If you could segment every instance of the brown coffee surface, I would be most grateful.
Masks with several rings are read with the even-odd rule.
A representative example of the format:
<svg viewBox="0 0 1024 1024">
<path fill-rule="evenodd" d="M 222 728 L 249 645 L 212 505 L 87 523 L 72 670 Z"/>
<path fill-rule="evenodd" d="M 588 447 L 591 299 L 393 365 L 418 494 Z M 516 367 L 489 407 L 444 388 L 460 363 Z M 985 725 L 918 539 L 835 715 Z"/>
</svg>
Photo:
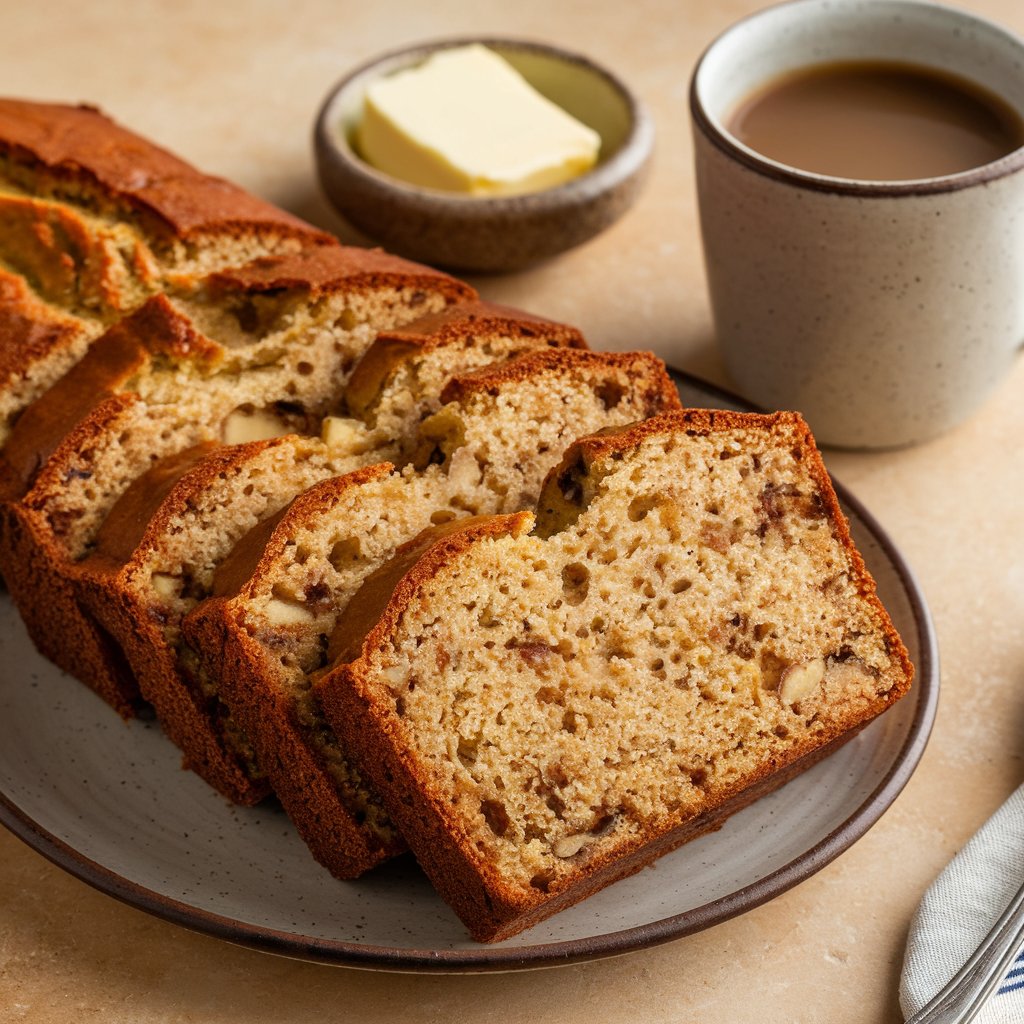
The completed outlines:
<svg viewBox="0 0 1024 1024">
<path fill-rule="evenodd" d="M 832 176 L 868 180 L 909 180 L 954 174 L 992 162 L 1024 144 L 1024 121 L 1004 100 L 966 79 L 911 64 L 872 61 L 826 63 L 788 74 L 757 90 L 738 106 L 727 123 L 729 131 L 744 144 L 767 157 L 796 168 Z"/>
</svg>

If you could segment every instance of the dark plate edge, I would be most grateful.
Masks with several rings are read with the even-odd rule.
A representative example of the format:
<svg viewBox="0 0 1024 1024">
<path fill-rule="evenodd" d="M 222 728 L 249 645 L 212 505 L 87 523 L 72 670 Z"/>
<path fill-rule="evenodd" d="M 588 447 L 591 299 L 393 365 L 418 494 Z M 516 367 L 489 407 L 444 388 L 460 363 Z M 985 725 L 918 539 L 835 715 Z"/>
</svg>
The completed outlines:
<svg viewBox="0 0 1024 1024">
<path fill-rule="evenodd" d="M 524 947 L 482 946 L 478 949 L 440 950 L 400 949 L 305 937 L 250 925 L 185 904 L 128 881 L 110 869 L 87 858 L 38 825 L 0 792 L 0 824 L 58 867 L 91 886 L 131 906 L 178 925 L 249 948 L 302 960 L 359 968 L 411 973 L 480 973 L 548 968 L 622 955 L 699 932 L 766 903 L 822 869 L 864 835 L 890 807 L 909 780 L 923 755 L 936 716 L 939 693 L 938 648 L 932 619 L 916 577 L 874 516 L 838 482 L 833 481 L 840 502 L 854 511 L 895 568 L 913 611 L 920 647 L 913 692 L 918 701 L 907 737 L 883 780 L 847 820 L 794 860 L 754 883 L 704 905 L 652 923 L 592 937 Z M 749 402 L 694 375 L 672 369 L 673 376 L 734 408 L 754 408 Z"/>
</svg>

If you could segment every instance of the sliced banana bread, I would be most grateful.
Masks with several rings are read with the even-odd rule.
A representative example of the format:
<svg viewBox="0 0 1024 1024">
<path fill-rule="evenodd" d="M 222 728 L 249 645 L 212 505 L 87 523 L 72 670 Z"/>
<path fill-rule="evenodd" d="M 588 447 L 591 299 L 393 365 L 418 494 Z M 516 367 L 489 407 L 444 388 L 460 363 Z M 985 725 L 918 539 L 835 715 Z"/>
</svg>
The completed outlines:
<svg viewBox="0 0 1024 1024">
<path fill-rule="evenodd" d="M 241 441 L 308 427 L 309 419 L 327 411 L 376 332 L 475 295 L 469 287 L 445 275 L 378 252 L 323 246 L 290 255 L 260 259 L 237 271 L 216 273 L 174 296 L 156 295 L 91 346 L 90 355 L 21 414 L 4 452 L 4 481 L 20 480 L 25 494 L 5 506 L 0 547 L 0 567 L 37 647 L 61 667 L 84 680 L 127 715 L 138 698 L 121 658 L 94 621 L 79 608 L 71 586 L 75 563 L 87 555 L 98 527 L 129 484 L 160 459 L 208 441 Z"/>
<path fill-rule="evenodd" d="M 97 532 L 91 556 L 78 564 L 74 582 L 80 603 L 124 653 L 143 698 L 153 706 L 164 733 L 183 751 L 184 763 L 232 801 L 243 804 L 257 803 L 270 789 L 254 762 L 248 741 L 231 720 L 215 694 L 207 692 L 177 655 L 181 615 L 209 592 L 215 566 L 243 535 L 316 481 L 352 471 L 366 461 L 353 446 L 331 448 L 316 439 L 290 436 L 232 446 L 203 445 L 164 459 L 130 486 Z"/>
<path fill-rule="evenodd" d="M 536 351 L 500 366 L 456 377 L 444 390 L 445 406 L 424 424 L 430 433 L 423 472 L 392 472 L 385 466 L 318 484 L 243 541 L 215 574 L 215 596 L 186 616 L 182 628 L 208 687 L 216 687 L 255 747 L 258 761 L 315 857 L 339 877 L 353 877 L 399 847 L 396 835 L 371 792 L 354 772 L 310 694 L 310 675 L 326 663 L 328 639 L 338 615 L 367 574 L 423 528 L 470 514 L 508 510 L 535 501 L 544 475 L 575 436 L 603 426 L 621 424 L 678 406 L 678 396 L 661 362 L 646 353 L 602 354 L 573 350 Z"/>
<path fill-rule="evenodd" d="M 370 463 L 400 457 L 401 448 L 382 421 L 403 436 L 416 428 L 423 410 L 439 405 L 439 375 L 479 363 L 484 354 L 583 343 L 576 330 L 506 309 L 475 303 L 450 307 L 456 312 L 431 314 L 402 329 L 406 347 L 401 360 L 392 360 L 391 378 L 401 376 L 401 388 L 382 386 L 362 409 L 374 424 L 372 430 L 360 421 L 330 416 L 322 423 L 323 440 L 295 435 L 210 452 L 201 447 L 161 460 L 130 486 L 97 532 L 91 555 L 79 563 L 76 584 L 80 603 L 124 653 L 144 699 L 153 705 L 166 733 L 184 752 L 186 763 L 233 801 L 251 804 L 266 791 L 262 782 L 254 783 L 249 749 L 216 697 L 206 692 L 180 652 L 179 627 L 182 614 L 210 593 L 214 569 L 242 535 L 314 483 Z M 253 427 L 253 417 L 236 425 Z"/>
<path fill-rule="evenodd" d="M 475 522 L 442 538 L 425 535 L 364 583 L 337 623 L 331 649 L 338 661 L 315 686 L 325 713 L 440 892 L 479 941 L 507 938 L 699 834 L 821 757 L 905 693 L 913 670 L 856 549 L 809 431 L 796 414 L 758 415 L 691 411 L 586 439 L 571 448 L 547 481 L 535 518 L 527 513 Z"/>
</svg>

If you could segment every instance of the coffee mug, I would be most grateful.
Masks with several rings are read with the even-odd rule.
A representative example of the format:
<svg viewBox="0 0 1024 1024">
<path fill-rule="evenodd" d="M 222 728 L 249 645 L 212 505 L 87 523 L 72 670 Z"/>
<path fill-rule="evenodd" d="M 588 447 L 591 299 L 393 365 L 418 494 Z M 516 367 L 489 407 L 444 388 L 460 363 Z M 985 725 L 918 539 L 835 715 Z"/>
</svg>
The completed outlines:
<svg viewBox="0 0 1024 1024">
<path fill-rule="evenodd" d="M 931 68 L 978 84 L 1024 118 L 1024 42 L 1000 27 L 957 9 L 913 0 L 794 0 L 752 15 L 726 31 L 705 52 L 694 71 L 690 94 L 701 227 L 716 335 L 737 388 L 762 407 L 800 409 L 821 443 L 850 448 L 887 448 L 918 443 L 950 428 L 972 413 L 1007 374 L 1024 337 L 1024 147 L 985 165 L 945 176 L 899 181 L 858 180 L 805 171 L 763 156 L 739 140 L 726 126 L 734 109 L 760 88 L 800 69 L 832 62 L 898 62 Z"/>
</svg>

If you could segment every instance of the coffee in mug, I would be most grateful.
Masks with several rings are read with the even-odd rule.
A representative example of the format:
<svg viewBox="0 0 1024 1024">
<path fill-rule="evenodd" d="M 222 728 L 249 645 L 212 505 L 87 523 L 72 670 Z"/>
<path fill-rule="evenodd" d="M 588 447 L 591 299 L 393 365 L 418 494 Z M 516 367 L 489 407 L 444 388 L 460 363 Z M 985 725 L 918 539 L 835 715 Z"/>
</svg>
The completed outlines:
<svg viewBox="0 0 1024 1024">
<path fill-rule="evenodd" d="M 697 189 L 708 284 L 718 344 L 737 389 L 762 407 L 799 409 L 823 444 L 855 448 L 889 448 L 923 441 L 961 422 L 1006 377 L 1024 336 L 1024 149 L 1019 145 L 1024 114 L 1024 41 L 993 23 L 948 6 L 907 0 L 794 0 L 755 13 L 728 30 L 704 52 L 691 81 Z M 957 145 L 957 166 L 933 163 L 935 147 L 920 140 L 925 126 L 888 131 L 880 123 L 839 129 L 854 144 L 829 165 L 827 122 L 840 120 L 894 74 L 902 78 L 903 95 L 887 106 L 922 108 L 938 84 L 960 109 L 961 126 L 981 111 L 987 124 L 983 140 Z M 758 138 L 743 136 L 759 104 L 786 115 Z M 887 162 L 899 134 L 908 135 L 901 160 L 914 158 L 913 165 L 894 167 Z M 810 117 L 808 92 L 831 96 L 821 118 Z M 889 131 L 886 142 L 868 134 Z"/>
<path fill-rule="evenodd" d="M 766 157 L 806 171 L 838 177 L 880 181 L 931 178 L 958 173 L 996 161 L 1024 144 L 1024 124 L 1013 108 L 995 94 L 960 76 L 898 61 L 842 61 L 815 65 L 786 75 L 753 92 L 732 113 L 726 127 L 738 140 Z"/>
</svg>

